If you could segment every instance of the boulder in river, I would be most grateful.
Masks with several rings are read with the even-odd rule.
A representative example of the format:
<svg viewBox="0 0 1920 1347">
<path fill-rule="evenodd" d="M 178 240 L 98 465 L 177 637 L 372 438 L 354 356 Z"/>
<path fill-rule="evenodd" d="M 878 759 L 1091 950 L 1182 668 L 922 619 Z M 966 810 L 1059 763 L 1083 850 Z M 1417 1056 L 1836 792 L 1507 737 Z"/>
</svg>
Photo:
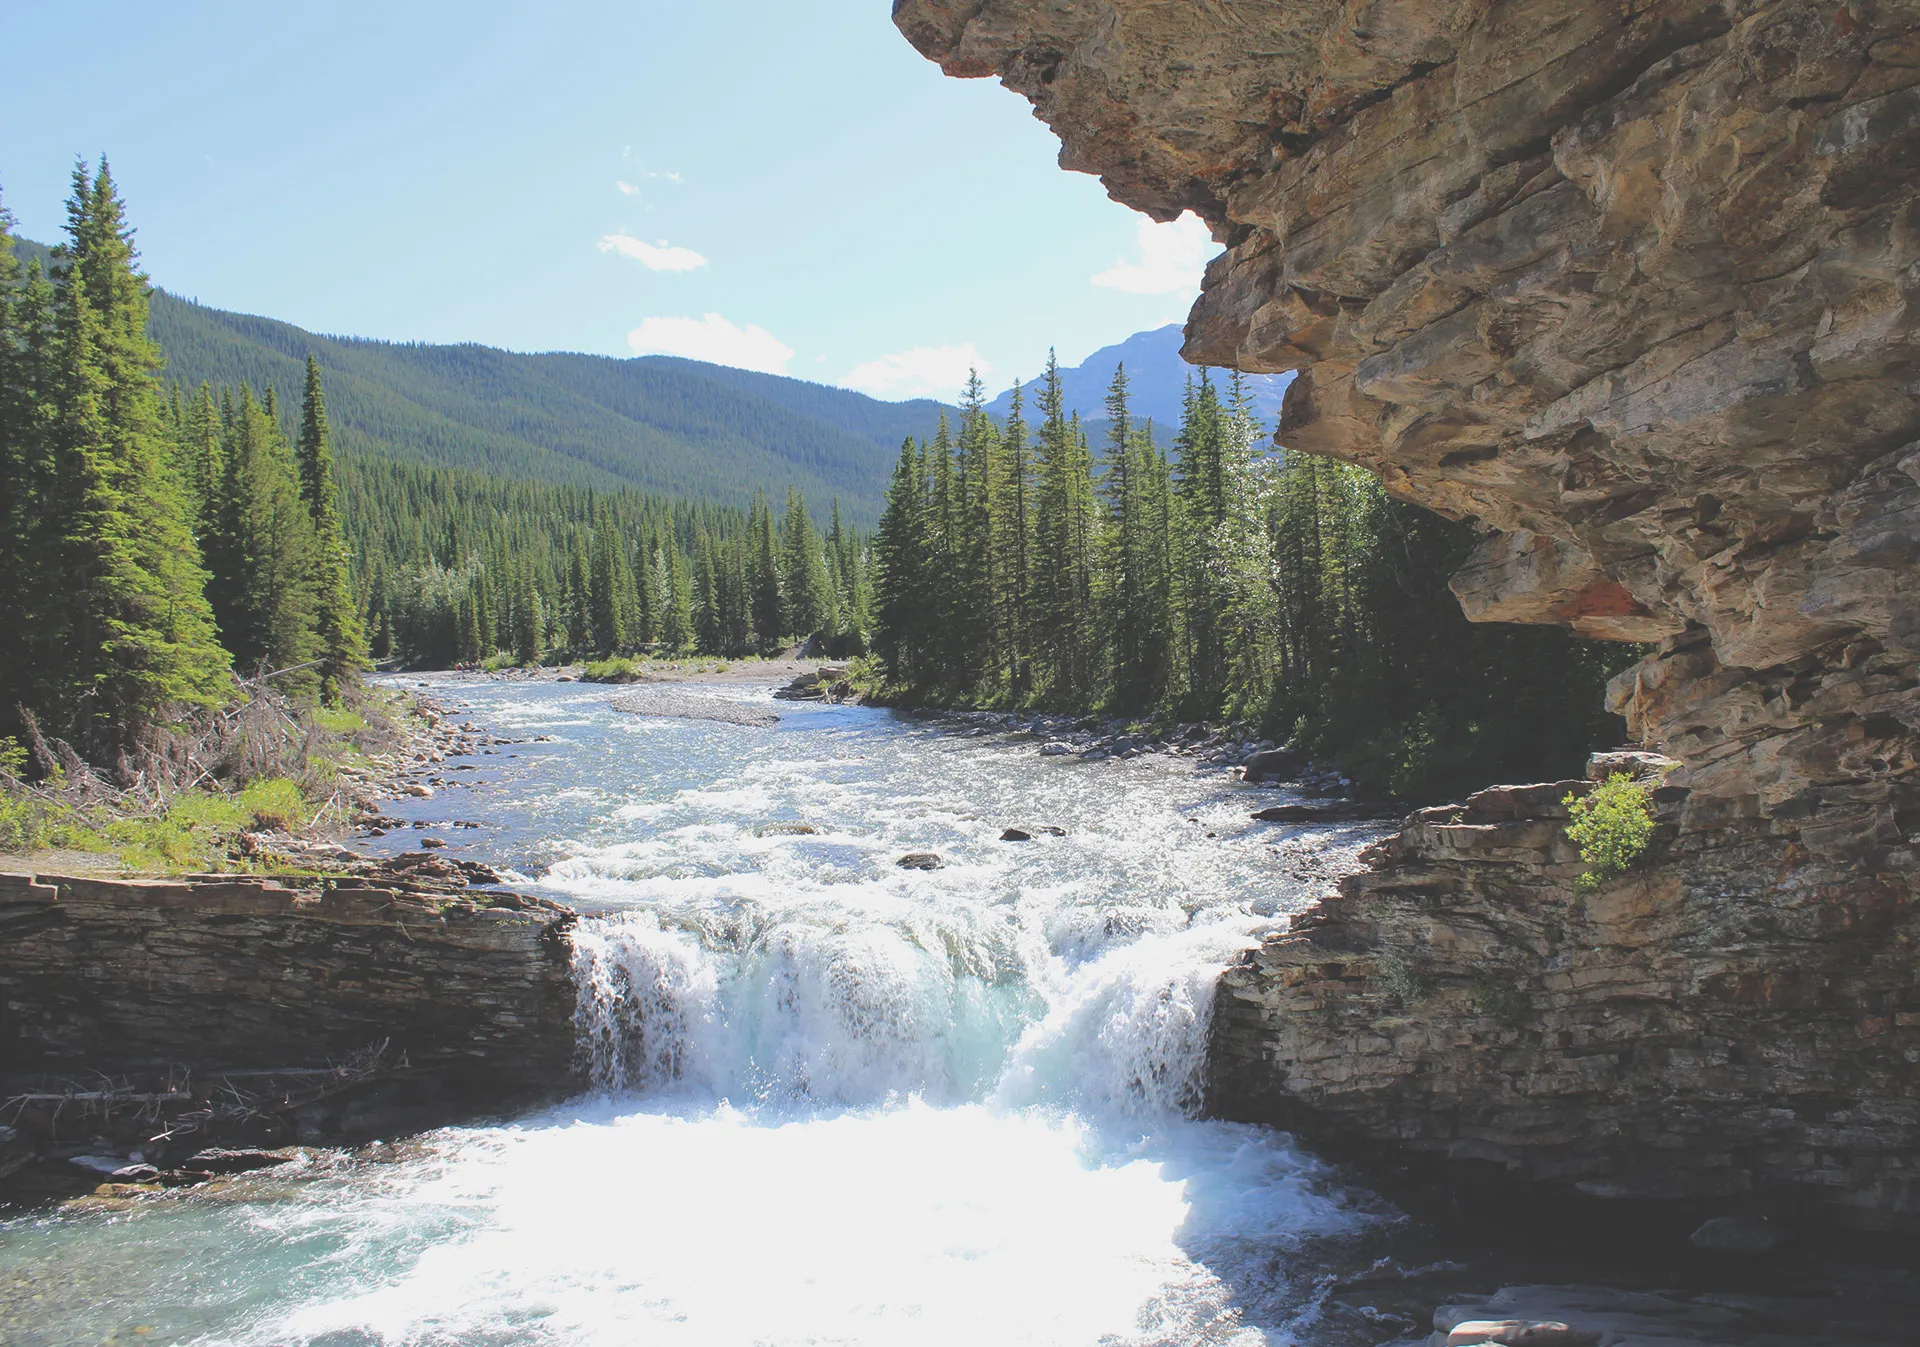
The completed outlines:
<svg viewBox="0 0 1920 1347">
<path fill-rule="evenodd" d="M 1068 742 L 1056 740 L 1043 743 L 1038 751 L 1044 756 L 1065 756 L 1073 753 L 1073 746 Z"/>
<path fill-rule="evenodd" d="M 1776 1251 L 1790 1241 L 1789 1232 L 1763 1216 L 1732 1215 L 1709 1219 L 1692 1232 L 1688 1240 L 1694 1247 L 1713 1253 L 1745 1257 L 1759 1257 Z"/>
<path fill-rule="evenodd" d="M 1004 842 L 1025 842 L 1034 840 L 1032 833 L 1023 829 L 1013 827 L 1009 827 L 1000 835 L 1000 840 Z"/>
<path fill-rule="evenodd" d="M 197 1152 L 179 1166 L 184 1170 L 215 1174 L 232 1174 L 274 1167 L 298 1160 L 302 1157 L 298 1151 L 210 1148 Z"/>
<path fill-rule="evenodd" d="M 943 859 L 936 853 L 925 852 L 921 853 L 910 853 L 902 856 L 895 862 L 900 868 L 920 870 L 934 870 L 944 867 Z"/>
<path fill-rule="evenodd" d="M 1291 779 L 1307 762 L 1305 754 L 1293 749 L 1279 748 L 1255 752 L 1245 759 L 1242 765 L 1242 779 L 1251 783 Z"/>
<path fill-rule="evenodd" d="M 756 836 L 763 837 L 793 835 L 817 835 L 821 830 L 813 824 L 801 821 L 774 821 L 762 825 L 756 832 Z"/>
<path fill-rule="evenodd" d="M 1600 1333 L 1576 1330 L 1564 1321 L 1504 1320 L 1466 1320 L 1454 1326 L 1446 1335 L 1446 1347 L 1585 1347 L 1592 1347 L 1600 1341 Z"/>
<path fill-rule="evenodd" d="M 1351 821 L 1381 816 L 1381 811 L 1376 807 L 1352 800 L 1318 804 L 1293 804 L 1274 806 L 1255 811 L 1250 816 L 1254 821 L 1285 823 L 1322 823 Z"/>
</svg>

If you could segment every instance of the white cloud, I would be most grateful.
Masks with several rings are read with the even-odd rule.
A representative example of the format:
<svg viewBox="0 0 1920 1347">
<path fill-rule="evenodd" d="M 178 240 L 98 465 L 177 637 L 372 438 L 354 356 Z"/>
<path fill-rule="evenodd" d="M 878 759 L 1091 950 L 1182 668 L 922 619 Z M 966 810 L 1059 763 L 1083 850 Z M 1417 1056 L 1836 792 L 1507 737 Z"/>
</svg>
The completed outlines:
<svg viewBox="0 0 1920 1347">
<path fill-rule="evenodd" d="M 672 171 L 645 171 L 642 176 L 649 181 L 664 181 L 677 186 L 684 185 L 684 178 L 681 173 Z M 644 190 L 639 184 L 622 179 L 616 179 L 616 186 L 621 194 L 632 197 L 642 196 Z"/>
<path fill-rule="evenodd" d="M 1189 211 L 1173 222 L 1162 224 L 1144 220 L 1138 224 L 1136 259 L 1118 261 L 1113 267 L 1092 277 L 1092 284 L 1136 295 L 1161 295 L 1191 293 L 1199 289 L 1202 273 L 1215 247 L 1207 224 Z"/>
<path fill-rule="evenodd" d="M 784 374 L 795 352 L 760 326 L 750 324 L 742 329 L 716 313 L 706 313 L 699 319 L 684 317 L 649 317 L 627 335 L 629 346 L 637 355 L 666 354 L 773 374 Z"/>
<path fill-rule="evenodd" d="M 895 400 L 917 397 L 956 398 L 964 386 L 970 371 L 977 370 L 983 377 L 991 370 L 971 341 L 963 344 L 934 347 L 917 347 L 858 364 L 841 381 L 842 386 L 880 398 Z"/>
<path fill-rule="evenodd" d="M 598 243 L 602 252 L 616 252 L 640 262 L 650 270 L 677 272 L 691 271 L 707 264 L 707 258 L 688 248 L 668 245 L 664 239 L 656 247 L 625 233 L 604 235 Z"/>
</svg>

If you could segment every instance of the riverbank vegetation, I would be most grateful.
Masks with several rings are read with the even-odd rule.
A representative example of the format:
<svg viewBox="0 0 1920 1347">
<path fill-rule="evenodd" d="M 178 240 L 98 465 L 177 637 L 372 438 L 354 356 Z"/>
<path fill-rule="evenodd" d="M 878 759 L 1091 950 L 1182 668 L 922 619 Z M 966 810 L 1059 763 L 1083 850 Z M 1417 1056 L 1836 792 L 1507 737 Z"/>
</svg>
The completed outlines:
<svg viewBox="0 0 1920 1347">
<path fill-rule="evenodd" d="M 1474 542 L 1469 527 L 1394 500 L 1368 474 L 1327 459 L 1258 447 L 1256 425 L 1236 379 L 1222 394 L 1205 371 L 1192 382 L 1171 454 L 1156 448 L 1151 428 L 1129 417 L 1125 369 L 1117 371 L 1108 399 L 1105 441 L 1096 452 L 1077 417 L 1065 415 L 1056 366 L 1035 387 L 1031 429 L 1018 391 L 1004 423 L 986 415 L 977 378 L 969 389 L 959 426 L 902 447 L 875 542 L 875 644 L 894 698 L 943 704 L 1101 711 L 1168 720 L 1250 719 L 1322 760 L 1332 759 L 1370 791 L 1427 799 L 1496 781 L 1566 773 L 1591 749 L 1617 740 L 1620 724 L 1600 710 L 1605 679 L 1637 655 L 1633 648 L 1576 640 L 1562 630 L 1468 624 L 1445 584 Z"/>
<path fill-rule="evenodd" d="M 231 835 L 248 828 L 305 829 L 341 805 L 337 771 L 355 755 L 393 736 L 379 698 L 369 698 L 357 677 L 368 661 L 341 523 L 322 390 L 310 361 L 297 420 L 288 434 L 273 396 L 184 396 L 159 382 L 160 354 L 147 335 L 148 295 L 119 196 L 106 163 L 75 168 L 65 242 L 48 265 L 17 262 L 8 218 L 0 211 L 0 632 L 0 851 L 55 849 L 114 855 L 135 867 L 169 869 L 220 864 Z"/>
<path fill-rule="evenodd" d="M 341 529 L 317 370 L 310 364 L 295 441 L 283 435 L 273 397 L 167 399 L 158 377 L 160 354 L 147 335 L 147 282 L 138 270 L 124 209 L 104 161 L 97 171 L 76 167 L 65 242 L 45 272 L 36 259 L 23 270 L 14 257 L 8 220 L 0 221 L 0 576 L 0 724 L 38 775 L 56 767 L 40 746 L 54 740 L 75 745 L 80 757 L 128 776 L 158 754 L 170 720 L 232 699 L 235 670 L 276 681 L 280 693 L 337 700 L 366 657 Z"/>
<path fill-rule="evenodd" d="M 607 492 L 495 479 L 473 473 L 372 459 L 347 464 L 348 535 L 363 578 L 372 654 L 410 667 L 558 663 L 638 654 L 691 652 L 734 658 L 779 650 L 791 640 L 816 636 L 836 656 L 860 651 L 871 623 L 867 544 L 832 506 L 824 534 L 794 489 L 777 515 L 763 495 L 742 510 L 630 491 Z"/>
</svg>

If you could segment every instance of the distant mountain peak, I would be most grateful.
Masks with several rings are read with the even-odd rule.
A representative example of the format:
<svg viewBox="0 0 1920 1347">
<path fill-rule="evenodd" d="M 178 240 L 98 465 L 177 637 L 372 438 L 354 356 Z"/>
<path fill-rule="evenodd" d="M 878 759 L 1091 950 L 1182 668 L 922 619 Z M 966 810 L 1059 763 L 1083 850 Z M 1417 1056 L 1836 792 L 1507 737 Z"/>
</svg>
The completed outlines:
<svg viewBox="0 0 1920 1347">
<path fill-rule="evenodd" d="M 1179 423 L 1187 380 L 1199 378 L 1201 369 L 1184 361 L 1179 354 L 1184 334 L 1180 324 L 1134 333 L 1120 342 L 1097 349 L 1080 364 L 1060 369 L 1067 413 L 1078 413 L 1084 421 L 1105 419 L 1105 400 L 1117 365 L 1126 365 L 1131 416 L 1141 420 L 1149 419 L 1170 434 Z M 1256 415 L 1270 426 L 1277 422 L 1284 393 L 1293 375 L 1245 375 Z M 988 403 L 989 412 L 1003 417 L 1010 408 L 1011 388 Z M 1032 408 L 1032 379 L 1022 381 L 1028 408 Z M 1215 384 L 1223 386 L 1231 374 L 1215 369 Z"/>
</svg>

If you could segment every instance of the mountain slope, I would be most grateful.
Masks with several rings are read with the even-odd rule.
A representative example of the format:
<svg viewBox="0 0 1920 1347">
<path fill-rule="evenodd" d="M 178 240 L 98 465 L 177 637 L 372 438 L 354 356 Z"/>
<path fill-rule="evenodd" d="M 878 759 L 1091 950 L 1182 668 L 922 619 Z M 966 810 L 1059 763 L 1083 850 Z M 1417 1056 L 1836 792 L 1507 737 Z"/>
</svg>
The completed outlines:
<svg viewBox="0 0 1920 1347">
<path fill-rule="evenodd" d="M 1117 365 L 1124 362 L 1128 376 L 1131 414 L 1136 419 L 1153 419 L 1158 439 L 1168 440 L 1180 421 L 1184 388 L 1188 378 L 1197 378 L 1200 371 L 1180 358 L 1182 328 L 1176 324 L 1132 335 L 1122 342 L 1099 349 L 1079 365 L 1060 370 L 1067 412 L 1078 412 L 1084 421 L 1105 419 L 1105 399 Z M 1293 376 L 1247 376 L 1247 384 L 1254 397 L 1254 413 L 1270 428 L 1277 423 L 1284 391 Z M 987 405 L 995 417 L 1003 417 L 1010 407 L 1010 388 Z M 1025 389 L 1026 416 L 1033 418 L 1033 390 L 1030 382 Z M 1215 370 L 1213 379 L 1223 390 L 1228 374 Z"/>
<path fill-rule="evenodd" d="M 184 385 L 276 387 L 283 399 L 297 396 L 309 352 L 322 365 L 335 437 L 342 453 L 478 470 L 499 477 L 608 489 L 627 486 L 730 505 L 744 505 L 756 488 L 776 494 L 792 483 L 821 511 L 837 495 L 851 521 L 869 525 L 877 518 L 901 438 L 932 433 L 942 407 L 930 401 L 886 403 L 846 390 L 668 357 L 622 359 L 576 354 L 520 354 L 482 346 L 394 343 L 318 335 L 279 320 L 221 310 L 155 290 L 149 329 L 166 357 L 165 379 Z M 22 241 L 21 255 L 47 261 L 45 246 Z"/>
<path fill-rule="evenodd" d="M 899 436 L 931 433 L 938 408 L 887 409 L 857 395 L 778 379 L 795 391 L 746 387 L 726 377 L 736 372 L 689 361 L 611 358 L 576 354 L 523 355 L 486 347 L 398 344 L 318 336 L 281 322 L 211 309 L 161 293 L 155 296 L 151 330 L 167 356 L 167 377 L 188 385 L 247 383 L 294 389 L 307 353 L 316 356 L 327 379 L 329 406 L 343 451 L 477 469 L 499 476 L 600 487 L 629 486 L 733 504 L 744 503 L 756 488 L 774 491 L 791 482 L 818 506 L 837 494 L 856 519 L 876 517 Z"/>
<path fill-rule="evenodd" d="M 319 335 L 275 319 L 220 310 L 156 289 L 149 328 L 166 356 L 165 378 L 182 385 L 275 387 L 285 399 L 296 395 L 309 352 L 322 366 L 335 436 L 342 454 L 470 469 L 498 477 L 606 489 L 628 487 L 743 506 L 757 488 L 776 495 L 791 483 L 820 511 L 838 496 L 850 522 L 870 526 L 877 518 L 901 439 L 931 435 L 943 410 L 958 424 L 959 411 L 929 399 L 887 403 L 849 390 L 674 357 L 616 358 L 569 353 L 521 354 L 484 346 L 396 343 Z M 1172 326 L 1131 336 L 1061 373 L 1069 412 L 1078 410 L 1096 447 L 1104 443 L 1105 394 L 1117 362 L 1127 365 L 1135 418 L 1153 418 L 1158 441 L 1168 444 L 1179 419 L 1181 392 L 1193 369 L 1178 358 L 1181 328 Z M 1271 423 L 1289 376 L 1250 379 L 1257 412 Z M 22 241 L 22 257 L 48 257 L 44 246 Z M 995 417 L 1005 416 L 1009 394 L 988 404 Z"/>
</svg>

